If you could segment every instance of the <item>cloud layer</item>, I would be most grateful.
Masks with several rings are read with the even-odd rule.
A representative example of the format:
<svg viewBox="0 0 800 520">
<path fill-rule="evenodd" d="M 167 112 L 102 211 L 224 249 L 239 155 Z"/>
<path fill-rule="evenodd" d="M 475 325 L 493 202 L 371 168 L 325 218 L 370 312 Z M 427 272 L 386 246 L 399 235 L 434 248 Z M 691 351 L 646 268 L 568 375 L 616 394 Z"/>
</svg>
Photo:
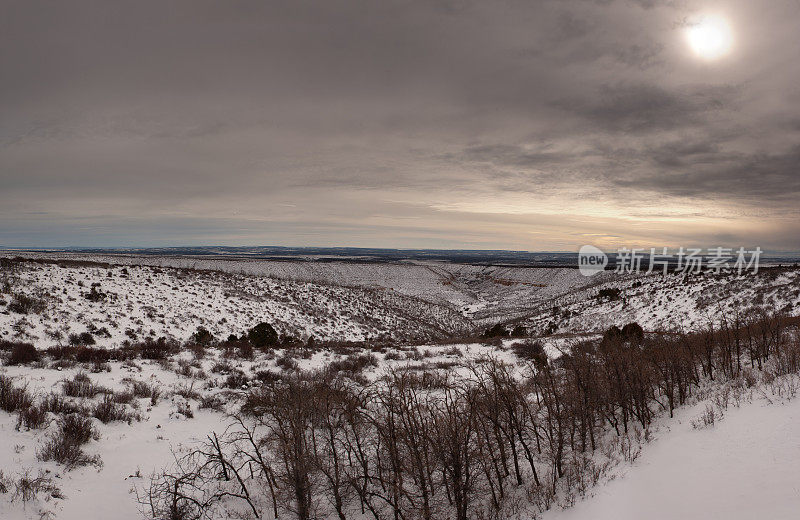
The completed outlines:
<svg viewBox="0 0 800 520">
<path fill-rule="evenodd" d="M 494 248 L 569 251 L 588 241 L 601 246 L 756 245 L 773 249 L 800 249 L 797 198 L 800 193 L 800 46 L 796 33 L 800 4 L 793 0 L 692 2 L 687 0 L 395 1 L 227 1 L 50 2 L 5 0 L 0 27 L 0 246 L 255 244 Z M 726 16 L 734 29 L 735 45 L 728 57 L 712 62 L 695 59 L 685 43 L 684 28 L 706 9 Z"/>
</svg>

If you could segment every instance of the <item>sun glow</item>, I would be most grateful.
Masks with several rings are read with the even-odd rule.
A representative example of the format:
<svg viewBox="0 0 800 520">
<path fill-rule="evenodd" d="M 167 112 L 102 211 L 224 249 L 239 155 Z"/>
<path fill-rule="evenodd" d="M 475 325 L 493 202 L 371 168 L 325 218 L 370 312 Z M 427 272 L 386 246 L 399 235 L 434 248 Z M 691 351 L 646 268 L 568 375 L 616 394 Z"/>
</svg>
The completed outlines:
<svg viewBox="0 0 800 520">
<path fill-rule="evenodd" d="M 689 44 L 694 53 L 700 57 L 709 60 L 720 58 L 729 52 L 733 43 L 733 36 L 731 26 L 725 18 L 715 15 L 707 15 L 699 18 L 686 29 L 686 36 Z"/>
</svg>

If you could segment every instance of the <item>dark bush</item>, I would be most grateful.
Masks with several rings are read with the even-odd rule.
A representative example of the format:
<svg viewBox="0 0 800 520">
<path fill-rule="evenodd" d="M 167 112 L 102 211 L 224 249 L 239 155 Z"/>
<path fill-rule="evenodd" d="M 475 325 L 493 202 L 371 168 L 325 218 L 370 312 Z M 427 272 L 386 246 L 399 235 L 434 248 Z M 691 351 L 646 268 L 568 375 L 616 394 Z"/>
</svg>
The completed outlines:
<svg viewBox="0 0 800 520">
<path fill-rule="evenodd" d="M 187 347 L 193 354 L 195 358 L 199 360 L 204 358 L 206 354 L 206 346 L 201 344 L 195 343 L 190 343 Z"/>
<path fill-rule="evenodd" d="M 200 397 L 198 407 L 198 409 L 211 409 L 220 412 L 224 410 L 224 400 L 220 396 L 214 395 L 205 395 Z"/>
<path fill-rule="evenodd" d="M 32 398 L 25 387 L 14 387 L 12 379 L 4 375 L 0 375 L 0 408 L 8 413 L 12 413 L 18 410 L 30 407 L 32 403 Z"/>
<path fill-rule="evenodd" d="M 637 323 L 634 322 L 627 324 L 621 329 L 621 333 L 623 337 L 628 340 L 640 343 L 644 337 L 644 329 Z"/>
<path fill-rule="evenodd" d="M 249 383 L 247 376 L 243 372 L 238 371 L 228 375 L 226 379 L 225 386 L 229 388 L 236 389 L 243 387 Z"/>
<path fill-rule="evenodd" d="M 31 406 L 18 410 L 18 417 L 16 429 L 18 430 L 23 427 L 30 429 L 40 429 L 45 427 L 49 424 L 48 413 L 48 408 L 46 404 L 40 404 L 37 406 Z"/>
<path fill-rule="evenodd" d="M 262 384 L 272 384 L 281 380 L 282 380 L 282 374 L 269 370 L 260 370 L 254 376 L 255 380 Z"/>
<path fill-rule="evenodd" d="M 644 332 L 641 326 L 634 322 L 626 325 L 621 329 L 617 326 L 613 326 L 606 331 L 603 338 L 603 342 L 626 342 L 641 343 L 644 337 Z"/>
<path fill-rule="evenodd" d="M 298 362 L 287 353 L 283 353 L 285 354 L 276 360 L 276 365 L 281 368 L 285 370 L 296 370 L 298 367 Z"/>
<path fill-rule="evenodd" d="M 108 295 L 99 290 L 97 286 L 93 285 L 91 288 L 89 293 L 84 294 L 84 298 L 92 302 L 99 302 L 105 300 Z"/>
<path fill-rule="evenodd" d="M 131 422 L 134 417 L 133 414 L 129 413 L 124 405 L 121 405 L 116 403 L 113 395 L 106 394 L 100 402 L 96 404 L 92 411 L 92 416 L 93 416 L 105 424 L 114 421 L 120 421 Z"/>
<path fill-rule="evenodd" d="M 106 389 L 93 383 L 87 374 L 80 372 L 74 375 L 73 380 L 66 380 L 62 382 L 63 391 L 66 396 L 73 397 L 91 398 L 102 392 L 109 392 Z"/>
<path fill-rule="evenodd" d="M 135 396 L 132 391 L 116 391 L 111 395 L 113 402 L 120 404 L 130 404 L 134 400 Z"/>
<path fill-rule="evenodd" d="M 484 332 L 483 337 L 488 338 L 503 337 L 507 337 L 510 335 L 503 324 L 497 324 L 492 327 L 488 329 Z"/>
<path fill-rule="evenodd" d="M 248 341 L 241 341 L 237 343 L 237 347 L 239 356 L 245 359 L 253 359 L 254 355 L 254 349 L 252 344 Z"/>
<path fill-rule="evenodd" d="M 25 364 L 39 360 L 40 356 L 36 348 L 31 343 L 15 343 L 11 351 L 11 355 L 7 363 L 9 365 L 16 365 Z"/>
<path fill-rule="evenodd" d="M 528 335 L 528 331 L 525 327 L 521 325 L 518 325 L 512 330 L 511 335 L 513 337 L 524 337 Z"/>
<path fill-rule="evenodd" d="M 75 361 L 83 363 L 103 363 L 109 361 L 111 356 L 110 352 L 105 349 L 88 347 L 86 346 L 79 346 L 75 352 Z"/>
<path fill-rule="evenodd" d="M 141 354 L 141 344 L 124 344 L 120 347 L 115 349 L 107 349 L 110 359 L 116 361 L 129 361 L 138 358 Z"/>
<path fill-rule="evenodd" d="M 223 356 L 228 359 L 235 358 L 252 359 L 254 356 L 254 351 L 253 344 L 246 340 L 243 341 L 237 340 L 232 342 L 226 341 L 222 346 L 224 350 L 223 352 Z"/>
<path fill-rule="evenodd" d="M 127 381 L 131 384 L 131 390 L 135 398 L 150 398 L 153 405 L 156 404 L 160 395 L 160 391 L 158 387 L 154 385 L 150 385 L 143 381 L 135 380 L 131 380 Z"/>
<path fill-rule="evenodd" d="M 93 426 L 90 418 L 77 414 L 71 414 L 63 417 L 59 425 L 59 431 L 51 436 L 50 440 L 37 452 L 37 459 L 44 461 L 52 460 L 65 465 L 68 469 L 88 465 L 100 466 L 102 464 L 99 456 L 90 456 L 84 453 L 81 447 L 92 439 L 97 439 L 98 435 Z"/>
<path fill-rule="evenodd" d="M 80 445 L 87 443 L 92 439 L 98 439 L 98 434 L 94 428 L 90 418 L 80 414 L 74 413 L 64 416 L 60 422 L 60 428 L 63 436 L 66 441 L 73 444 Z"/>
<path fill-rule="evenodd" d="M 19 314 L 40 313 L 46 309 L 46 304 L 43 300 L 22 294 L 15 294 L 13 300 L 7 305 L 7 311 Z"/>
<path fill-rule="evenodd" d="M 213 334 L 203 327 L 198 327 L 195 332 L 192 336 L 192 341 L 198 344 L 203 345 L 207 345 L 212 344 L 215 340 Z"/>
<path fill-rule="evenodd" d="M 140 349 L 142 359 L 158 360 L 162 360 L 167 358 L 173 349 L 174 346 L 167 342 L 166 338 L 160 338 L 156 341 L 149 340 L 138 345 Z"/>
<path fill-rule="evenodd" d="M 607 342 L 620 341 L 622 338 L 622 332 L 620 328 L 616 325 L 611 327 L 604 333 L 603 342 Z"/>
<path fill-rule="evenodd" d="M 343 359 L 331 362 L 328 366 L 328 370 L 332 372 L 346 372 L 356 374 L 361 372 L 368 366 L 377 366 L 378 362 L 375 356 L 371 354 L 362 354 L 360 355 L 351 355 Z"/>
<path fill-rule="evenodd" d="M 546 362 L 547 356 L 542 343 L 538 341 L 532 341 L 519 341 L 512 344 L 511 347 L 518 358 L 533 361 L 538 364 Z"/>
<path fill-rule="evenodd" d="M 77 347 L 71 346 L 60 345 L 58 346 L 48 347 L 45 351 L 48 356 L 55 360 L 70 359 L 74 357 L 77 351 Z"/>
<path fill-rule="evenodd" d="M 268 323 L 263 322 L 258 324 L 249 330 L 247 336 L 248 339 L 253 346 L 257 348 L 262 348 L 278 345 L 278 335 L 274 328 Z"/>
<path fill-rule="evenodd" d="M 599 300 L 615 301 L 620 299 L 621 295 L 620 289 L 616 288 L 607 288 L 605 289 L 601 289 L 598 293 L 596 297 Z"/>
<path fill-rule="evenodd" d="M 100 467 L 102 463 L 98 455 L 90 456 L 85 453 L 79 446 L 65 442 L 56 434 L 50 438 L 50 439 L 37 453 L 37 458 L 42 461 L 54 461 L 63 465 L 69 470 L 79 467 L 90 465 Z"/>
<path fill-rule="evenodd" d="M 91 332 L 97 336 L 105 338 L 110 338 L 112 337 L 111 333 L 108 329 L 107 327 L 101 327 L 101 328 L 93 330 Z"/>
<path fill-rule="evenodd" d="M 7 352 L 11 352 L 18 342 L 4 340 L 0 340 L 0 351 Z"/>
<path fill-rule="evenodd" d="M 75 346 L 90 346 L 95 344 L 96 342 L 93 335 L 89 332 L 84 332 L 79 334 L 75 333 L 70 334 L 68 338 L 70 345 Z"/>
<path fill-rule="evenodd" d="M 43 398 L 40 404 L 46 411 L 56 414 L 61 415 L 77 413 L 81 412 L 81 407 L 64 398 L 60 394 L 50 393 Z"/>
<path fill-rule="evenodd" d="M 400 352 L 396 351 L 390 351 L 385 354 L 384 358 L 386 361 L 399 360 L 403 359 L 403 357 Z"/>
<path fill-rule="evenodd" d="M 225 374 L 230 373 L 233 369 L 232 365 L 227 361 L 221 361 L 223 362 L 218 362 L 214 364 L 211 368 L 211 373 Z"/>
</svg>

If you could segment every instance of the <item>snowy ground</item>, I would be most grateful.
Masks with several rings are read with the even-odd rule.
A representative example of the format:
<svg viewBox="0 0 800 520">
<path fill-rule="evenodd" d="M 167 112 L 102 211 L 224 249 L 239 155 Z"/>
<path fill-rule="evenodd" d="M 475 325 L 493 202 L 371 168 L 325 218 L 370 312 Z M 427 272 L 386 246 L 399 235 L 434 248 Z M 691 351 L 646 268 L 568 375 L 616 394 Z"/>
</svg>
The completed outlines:
<svg viewBox="0 0 800 520">
<path fill-rule="evenodd" d="M 639 323 L 646 331 L 696 331 L 708 327 L 709 323 L 719 324 L 721 320 L 734 320 L 737 312 L 743 314 L 751 310 L 763 309 L 770 313 L 781 311 L 789 315 L 800 315 L 800 268 L 774 268 L 740 277 L 708 275 L 691 278 L 673 274 L 664 277 L 660 275 L 613 277 L 596 286 L 586 287 L 575 287 L 539 306 L 519 321 L 531 330 L 567 333 L 574 332 L 601 332 L 612 325 L 620 326 L 633 322 Z M 601 289 L 619 290 L 619 297 L 614 299 L 596 297 Z"/>
<path fill-rule="evenodd" d="M 641 454 L 632 464 L 623 463 L 608 474 L 614 478 L 590 491 L 594 496 L 578 501 L 572 508 L 546 512 L 544 520 L 708 519 L 743 520 L 766 518 L 776 520 L 797 518 L 800 502 L 800 397 L 777 396 L 764 384 L 730 399 L 723 411 L 718 401 L 719 387 L 709 386 L 696 405 L 678 409 L 674 418 L 662 417 L 654 429 L 653 440 L 643 446 Z M 37 461 L 37 452 L 53 428 L 37 430 L 16 429 L 16 415 L 0 411 L 0 465 L 6 478 L 15 478 L 23 474 L 48 476 L 59 489 L 56 498 L 45 493 L 25 503 L 10 490 L 0 501 L 0 518 L 18 520 L 38 518 L 81 519 L 92 518 L 141 519 L 135 491 L 142 492 L 151 474 L 168 465 L 172 459 L 214 431 L 221 433 L 229 422 L 224 412 L 233 410 L 241 391 L 224 387 L 229 372 L 214 371 L 214 365 L 227 364 L 251 377 L 256 370 L 278 370 L 273 360 L 225 360 L 212 350 L 198 364 L 208 377 L 204 379 L 177 374 L 178 360 L 190 361 L 191 356 L 181 354 L 170 364 L 147 361 L 109 364 L 110 371 L 88 374 L 94 382 L 116 391 L 127 389 L 127 380 L 134 379 L 157 385 L 164 392 L 155 407 L 145 398 L 138 399 L 132 408 L 141 420 L 103 424 L 94 420 L 101 437 L 85 446 L 88 454 L 101 456 L 102 468 L 84 467 L 67 471 L 57 463 Z M 377 364 L 366 368 L 365 375 L 374 380 L 389 366 L 418 367 L 447 363 L 445 370 L 458 370 L 463 360 L 493 353 L 512 363 L 516 360 L 509 351 L 494 351 L 484 344 L 409 349 L 404 359 L 387 359 L 385 354 L 377 353 Z M 56 369 L 5 366 L 0 372 L 23 383 L 36 395 L 59 390 L 63 382 L 87 367 Z M 204 397 L 218 395 L 227 405 L 219 409 L 200 409 L 198 397 L 184 398 L 179 394 L 189 389 Z M 299 360 L 300 369 L 314 369 L 343 356 L 326 353 Z M 710 427 L 695 427 L 706 406 L 716 406 L 725 416 Z M 186 402 L 192 411 L 190 418 L 179 411 Z M 795 392 L 800 386 L 800 378 L 795 377 Z"/>
<path fill-rule="evenodd" d="M 173 453 L 227 426 L 225 412 L 232 411 L 244 389 L 231 383 L 231 375 L 253 379 L 266 372 L 279 373 L 287 368 L 316 369 L 351 356 L 366 356 L 363 378 L 376 379 L 389 367 L 464 372 L 464 361 L 489 354 L 514 364 L 512 341 L 443 345 L 429 340 L 479 331 L 499 321 L 525 325 L 553 358 L 581 339 L 595 338 L 612 324 L 641 323 L 646 330 L 699 329 L 737 309 L 758 308 L 800 314 L 800 269 L 769 270 L 746 278 L 705 277 L 689 280 L 679 277 L 602 275 L 583 279 L 575 269 L 522 269 L 440 264 L 320 264 L 297 262 L 242 262 L 160 258 L 114 257 L 112 265 L 61 264 L 26 262 L 0 273 L 0 339 L 30 341 L 40 349 L 66 342 L 70 334 L 90 332 L 99 346 L 118 346 L 125 342 L 168 336 L 184 341 L 201 325 L 220 338 L 240 334 L 259 321 L 270 321 L 282 334 L 324 340 L 364 340 L 389 338 L 405 346 L 387 350 L 309 349 L 288 353 L 281 349 L 249 359 L 224 359 L 222 350 L 211 349 L 199 360 L 187 351 L 166 362 L 111 363 L 89 376 L 95 383 L 116 391 L 128 389 L 132 379 L 159 386 L 163 395 L 155 406 L 145 397 L 126 405 L 140 420 L 95 424 L 101 438 L 86 445 L 87 454 L 99 455 L 104 465 L 67 470 L 55 463 L 38 461 L 37 452 L 52 430 L 16 430 L 17 415 L 0 411 L 0 481 L 42 474 L 61 490 L 25 502 L 11 489 L 0 498 L 0 519 L 141 518 L 132 490 L 145 484 L 150 474 L 169 464 Z M 692 424 L 707 402 L 677 411 L 675 419 L 663 418 L 653 440 L 634 464 L 619 466 L 617 478 L 594 490 L 595 496 L 577 503 L 572 509 L 548 512 L 547 520 L 707 518 L 797 518 L 800 502 L 800 398 L 787 401 L 756 396 L 726 410 L 724 419 L 710 428 L 696 429 Z M 60 391 L 64 381 L 92 365 L 56 369 L 56 365 L 0 367 L 0 372 L 37 396 Z M 42 305 L 29 313 L 16 312 L 13 305 L 21 294 Z M 225 403 L 220 409 L 200 408 L 201 399 L 217 396 Z M 595 297 L 600 289 L 620 289 L 620 298 L 612 301 Z M 188 403 L 193 418 L 180 412 Z"/>
<path fill-rule="evenodd" d="M 453 308 L 384 290 L 277 279 L 263 276 L 140 266 L 111 266 L 77 265 L 63 266 L 28 262 L 17 264 L 13 270 L 0 273 L 0 338 L 33 342 L 40 348 L 66 341 L 69 334 L 91 332 L 98 345 L 115 346 L 127 340 L 136 341 L 164 336 L 185 340 L 201 325 L 220 338 L 227 338 L 229 334 L 239 335 L 260 321 L 267 321 L 281 333 L 305 339 L 311 336 L 325 340 L 363 340 L 387 337 L 398 340 L 417 340 L 440 337 L 470 330 L 471 326 L 467 319 Z M 12 309 L 19 294 L 32 299 L 40 305 L 25 314 Z"/>
<path fill-rule="evenodd" d="M 0 336 L 41 344 L 61 341 L 71 333 L 103 331 L 95 337 L 99 345 L 117 345 L 127 339 L 166 336 L 184 340 L 200 325 L 220 337 L 240 333 L 259 321 L 270 321 L 280 332 L 302 338 L 353 340 L 389 338 L 401 341 L 420 341 L 481 331 L 498 322 L 524 325 L 532 335 L 601 333 L 610 326 L 636 322 L 648 330 L 697 330 L 722 319 L 732 319 L 734 310 L 757 308 L 800 315 L 800 268 L 766 269 L 756 275 L 683 277 L 678 275 L 619 275 L 609 271 L 587 279 L 575 269 L 500 267 L 436 263 L 412 264 L 374 264 L 214 260 L 123 256 L 79 257 L 83 260 L 112 262 L 108 267 L 67 264 L 20 263 L 12 275 L 0 273 Z M 45 311 L 23 315 L 7 310 L 16 292 L 44 300 Z M 599 290 L 619 290 L 617 299 L 597 299 Z M 93 288 L 102 295 L 100 300 L 86 300 Z"/>
<path fill-rule="evenodd" d="M 260 371 L 282 372 L 276 361 L 285 354 L 279 350 L 274 355 L 257 355 L 254 360 L 225 359 L 220 351 L 210 348 L 202 359 L 197 360 L 187 351 L 166 362 L 139 360 L 132 362 L 111 362 L 101 372 L 90 372 L 91 363 L 58 370 L 52 367 L 10 366 L 0 367 L 0 374 L 11 378 L 39 398 L 51 392 L 60 393 L 64 382 L 80 372 L 88 375 L 93 383 L 114 391 L 123 391 L 129 388 L 131 379 L 159 387 L 161 395 L 156 405 L 152 405 L 149 398 L 137 398 L 125 408 L 139 417 L 130 422 L 114 421 L 106 424 L 92 420 L 101 437 L 85 446 L 88 455 L 99 455 L 102 467 L 85 466 L 68 471 L 58 463 L 38 461 L 37 453 L 56 428 L 54 416 L 49 427 L 42 430 L 17 429 L 17 415 L 0 411 L 0 472 L 9 482 L 23 475 L 49 477 L 58 488 L 57 497 L 45 492 L 25 503 L 10 484 L 7 494 L 0 493 L 0 518 L 12 520 L 55 518 L 67 520 L 100 519 L 134 520 L 142 518 L 136 496 L 147 484 L 151 475 L 169 465 L 175 453 L 179 454 L 214 432 L 221 434 L 230 423 L 226 413 L 234 412 L 246 390 L 239 387 L 230 388 L 228 377 L 235 372 L 253 380 Z M 464 372 L 463 361 L 491 354 L 512 363 L 516 359 L 510 352 L 486 345 L 472 345 L 425 346 L 373 353 L 359 352 L 355 355 L 372 355 L 375 361 L 364 368 L 363 375 L 367 380 L 379 378 L 391 366 L 409 370 L 429 370 L 438 365 L 443 371 Z M 295 358 L 298 370 L 318 369 L 335 361 L 345 359 L 348 355 L 319 350 L 312 355 Z M 218 409 L 200 408 L 200 398 L 217 396 L 222 404 Z M 85 403 L 99 402 L 99 396 L 93 399 L 76 398 L 71 401 Z M 182 407 L 188 404 L 192 417 L 182 412 Z M 185 398 L 187 392 L 195 395 Z"/>
<path fill-rule="evenodd" d="M 740 408 L 729 407 L 723 420 L 709 428 L 695 429 L 690 422 L 703 411 L 704 404 L 680 411 L 673 420 L 662 420 L 662 429 L 634 464 L 623 469 L 624 475 L 596 489 L 595 495 L 565 510 L 547 512 L 544 520 L 751 520 L 755 519 L 790 520 L 800 518 L 800 398 L 772 403 L 756 396 L 753 402 L 743 403 Z"/>
</svg>

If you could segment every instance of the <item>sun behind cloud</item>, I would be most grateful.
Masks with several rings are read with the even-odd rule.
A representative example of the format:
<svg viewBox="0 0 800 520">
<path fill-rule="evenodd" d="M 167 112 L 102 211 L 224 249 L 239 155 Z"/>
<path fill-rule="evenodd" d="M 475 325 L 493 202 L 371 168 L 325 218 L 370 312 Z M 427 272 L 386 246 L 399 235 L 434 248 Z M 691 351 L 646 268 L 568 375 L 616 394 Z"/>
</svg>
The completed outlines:
<svg viewBox="0 0 800 520">
<path fill-rule="evenodd" d="M 700 57 L 707 60 L 715 60 L 729 53 L 733 45 L 733 33 L 732 28 L 727 19 L 719 15 L 703 15 L 690 24 L 686 31 L 686 37 L 690 47 L 695 54 Z"/>
</svg>

